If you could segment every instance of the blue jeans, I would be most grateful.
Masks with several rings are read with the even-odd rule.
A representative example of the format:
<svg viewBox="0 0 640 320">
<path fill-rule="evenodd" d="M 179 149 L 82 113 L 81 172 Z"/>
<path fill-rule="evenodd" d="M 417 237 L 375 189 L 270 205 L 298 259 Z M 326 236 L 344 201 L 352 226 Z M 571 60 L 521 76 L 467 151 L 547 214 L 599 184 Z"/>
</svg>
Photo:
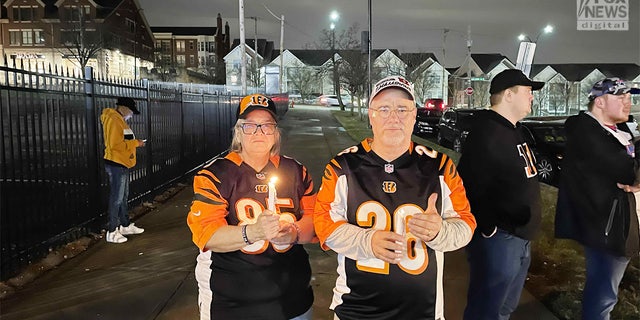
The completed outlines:
<svg viewBox="0 0 640 320">
<path fill-rule="evenodd" d="M 116 166 L 105 163 L 105 169 L 109 177 L 110 190 L 108 208 L 109 221 L 108 230 L 110 232 L 114 232 L 118 226 L 129 226 L 129 218 L 127 205 L 129 190 L 129 169 L 124 167 Z"/>
<path fill-rule="evenodd" d="M 593 249 L 585 246 L 586 280 L 583 292 L 582 312 L 583 320 L 606 320 L 610 319 L 610 313 L 613 309 L 617 301 L 618 288 L 630 259 L 625 257 L 611 255 L 605 252 Z"/>
<path fill-rule="evenodd" d="M 517 307 L 531 261 L 530 252 L 530 241 L 521 238 L 499 229 L 492 237 L 488 238 L 483 237 L 480 232 L 476 231 L 471 242 L 466 248 L 470 271 L 470 279 L 466 306 L 463 319 L 484 319 L 488 320 L 509 319 L 510 315 Z"/>
</svg>

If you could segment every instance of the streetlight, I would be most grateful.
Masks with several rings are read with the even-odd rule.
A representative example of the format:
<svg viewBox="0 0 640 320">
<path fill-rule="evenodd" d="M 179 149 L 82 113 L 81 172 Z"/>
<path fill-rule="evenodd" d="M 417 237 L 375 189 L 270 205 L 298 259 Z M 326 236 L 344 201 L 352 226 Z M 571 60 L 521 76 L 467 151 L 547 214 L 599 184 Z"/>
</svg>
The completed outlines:
<svg viewBox="0 0 640 320">
<path fill-rule="evenodd" d="M 552 25 L 548 25 L 538 33 L 535 39 L 535 41 L 531 40 L 528 35 L 524 34 L 524 33 L 519 35 L 518 38 L 519 41 L 523 41 L 527 40 L 527 42 L 531 42 L 536 43 L 538 42 L 539 38 L 542 34 L 548 34 L 553 32 L 554 28 Z"/>
<path fill-rule="evenodd" d="M 548 25 L 538 33 L 535 38 L 535 41 L 525 34 L 521 34 L 518 36 L 518 40 L 521 41 L 518 52 L 516 68 L 522 70 L 525 75 L 529 76 L 534 56 L 537 43 L 539 39 L 542 34 L 547 34 L 552 33 L 554 29 L 552 25 Z"/>
<path fill-rule="evenodd" d="M 335 56 L 335 30 L 337 19 L 338 21 L 339 16 L 338 12 L 334 10 L 330 14 L 330 18 L 331 24 L 330 22 L 331 38 L 331 54 L 333 73 L 333 80 L 334 94 L 336 94 L 339 101 L 341 100 L 339 94 L 338 87 L 337 74 Z"/>
<path fill-rule="evenodd" d="M 336 23 L 339 17 L 339 16 L 338 12 L 334 10 L 330 14 L 330 18 L 331 24 L 330 22 L 331 38 L 331 45 L 332 55 L 335 48 L 335 31 Z"/>
</svg>

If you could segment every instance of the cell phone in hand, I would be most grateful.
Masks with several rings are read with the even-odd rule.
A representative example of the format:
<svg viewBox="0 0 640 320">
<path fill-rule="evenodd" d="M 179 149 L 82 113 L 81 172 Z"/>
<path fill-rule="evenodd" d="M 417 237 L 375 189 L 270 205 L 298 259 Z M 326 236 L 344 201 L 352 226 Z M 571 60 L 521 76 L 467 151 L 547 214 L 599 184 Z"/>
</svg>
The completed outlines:
<svg viewBox="0 0 640 320">
<path fill-rule="evenodd" d="M 147 139 L 142 139 L 142 142 L 145 143 L 147 142 Z"/>
</svg>

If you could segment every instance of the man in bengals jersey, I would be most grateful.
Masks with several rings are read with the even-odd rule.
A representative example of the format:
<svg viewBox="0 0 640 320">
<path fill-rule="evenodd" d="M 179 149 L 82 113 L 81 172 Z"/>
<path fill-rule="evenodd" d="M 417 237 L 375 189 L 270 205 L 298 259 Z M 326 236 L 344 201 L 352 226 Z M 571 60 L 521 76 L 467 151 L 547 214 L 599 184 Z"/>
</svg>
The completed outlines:
<svg viewBox="0 0 640 320">
<path fill-rule="evenodd" d="M 323 249 L 331 249 L 338 253 L 338 275 L 330 308 L 334 311 L 336 319 L 443 319 L 443 280 L 444 252 L 457 249 L 467 244 L 475 228 L 475 219 L 471 213 L 462 182 L 452 161 L 445 155 L 412 142 L 411 137 L 416 115 L 415 98 L 412 84 L 402 77 L 392 76 L 381 80 L 374 86 L 369 105 L 369 115 L 373 136 L 337 155 L 326 166 L 314 213 L 314 225 Z"/>
<path fill-rule="evenodd" d="M 276 108 L 272 100 L 260 94 L 245 96 L 240 103 L 230 151 L 226 156 L 215 159 L 194 177 L 194 198 L 187 219 L 193 241 L 201 251 L 197 258 L 196 277 L 199 287 L 199 299 L 200 319 L 310 319 L 313 294 L 310 284 L 311 270 L 307 253 L 301 244 L 309 242 L 315 237 L 312 218 L 315 196 L 312 180 L 305 167 L 295 160 L 279 154 L 280 146 L 280 132 L 277 126 Z M 269 183 L 272 177 L 277 177 L 277 183 Z"/>
<path fill-rule="evenodd" d="M 478 112 L 474 124 L 463 146 L 463 151 L 459 164 L 459 171 L 464 180 L 469 200 L 478 223 L 478 229 L 466 249 L 470 270 L 470 275 L 467 304 L 464 314 L 465 320 L 492 319 L 508 319 L 518 305 L 530 263 L 530 242 L 538 229 L 541 220 L 540 191 L 535 162 L 532 151 L 526 141 L 524 129 L 519 122 L 531 112 L 532 91 L 541 89 L 545 83 L 532 81 L 518 69 L 508 69 L 498 74 L 492 79 L 490 90 L 491 109 Z"/>
</svg>

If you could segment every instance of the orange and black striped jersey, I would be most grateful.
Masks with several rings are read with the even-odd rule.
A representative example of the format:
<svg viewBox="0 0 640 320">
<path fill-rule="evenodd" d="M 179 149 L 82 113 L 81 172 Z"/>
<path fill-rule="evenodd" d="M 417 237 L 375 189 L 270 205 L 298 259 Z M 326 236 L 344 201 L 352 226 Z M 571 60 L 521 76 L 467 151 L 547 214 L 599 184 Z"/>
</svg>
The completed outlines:
<svg viewBox="0 0 640 320">
<path fill-rule="evenodd" d="M 281 215 L 288 215 L 294 221 L 298 221 L 305 215 L 312 215 L 315 198 L 312 180 L 305 167 L 293 159 L 283 156 L 273 156 L 262 172 L 257 172 L 243 161 L 238 153 L 232 152 L 223 158 L 215 159 L 194 177 L 194 198 L 187 220 L 194 242 L 201 249 L 196 270 L 200 290 L 210 290 L 214 297 L 211 307 L 212 318 L 229 319 L 244 319 L 263 318 L 265 314 L 274 319 L 288 319 L 303 313 L 312 306 L 313 294 L 309 284 L 311 272 L 307 253 L 300 244 L 279 246 L 263 240 L 236 251 L 223 253 L 209 251 L 204 247 L 213 234 L 221 227 L 227 225 L 241 225 L 254 223 L 261 212 L 267 207 L 268 181 L 273 175 L 278 178 L 277 185 L 276 212 Z"/>
<path fill-rule="evenodd" d="M 367 139 L 344 151 L 329 162 L 325 169 L 321 187 L 318 193 L 314 215 L 315 230 L 324 249 L 357 245 L 358 237 L 355 232 L 367 232 L 371 229 L 392 231 L 405 236 L 410 247 L 405 258 L 397 264 L 389 264 L 372 256 L 349 257 L 347 253 L 338 251 L 338 277 L 331 306 L 340 319 L 437 319 L 443 315 L 443 303 L 442 280 L 444 257 L 443 251 L 453 250 L 463 246 L 470 240 L 475 228 L 475 220 L 471 213 L 462 182 L 452 161 L 447 156 L 415 143 L 400 157 L 391 162 L 387 162 L 372 151 L 370 145 L 371 140 Z M 428 198 L 433 192 L 438 194 L 437 209 L 443 219 L 443 226 L 437 238 L 427 243 L 414 237 L 406 228 L 406 222 L 409 216 L 426 211 Z M 352 235 L 340 235 L 344 224 L 358 226 Z M 361 244 L 370 247 L 370 243 Z"/>
</svg>

